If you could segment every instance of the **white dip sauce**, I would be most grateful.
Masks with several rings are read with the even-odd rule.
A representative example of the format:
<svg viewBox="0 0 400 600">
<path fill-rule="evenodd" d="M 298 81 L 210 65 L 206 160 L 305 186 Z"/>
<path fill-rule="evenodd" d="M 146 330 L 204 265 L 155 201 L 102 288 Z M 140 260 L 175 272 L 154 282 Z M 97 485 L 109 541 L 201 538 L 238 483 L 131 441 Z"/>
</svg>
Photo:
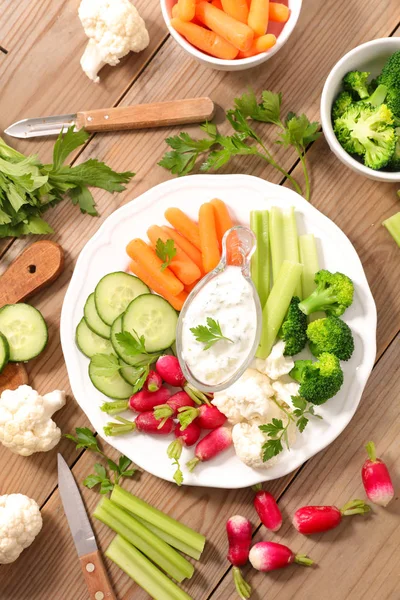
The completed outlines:
<svg viewBox="0 0 400 600">
<path fill-rule="evenodd" d="M 256 308 L 251 285 L 242 275 L 240 267 L 234 266 L 229 266 L 204 286 L 190 304 L 182 324 L 182 356 L 193 375 L 200 381 L 209 385 L 218 385 L 229 379 L 247 359 L 255 340 L 257 325 L 257 319 Z M 202 325 L 206 325 L 208 316 L 218 322 L 224 336 L 233 341 L 219 340 L 208 349 L 204 350 L 205 344 L 197 341 L 190 329 Z"/>
</svg>

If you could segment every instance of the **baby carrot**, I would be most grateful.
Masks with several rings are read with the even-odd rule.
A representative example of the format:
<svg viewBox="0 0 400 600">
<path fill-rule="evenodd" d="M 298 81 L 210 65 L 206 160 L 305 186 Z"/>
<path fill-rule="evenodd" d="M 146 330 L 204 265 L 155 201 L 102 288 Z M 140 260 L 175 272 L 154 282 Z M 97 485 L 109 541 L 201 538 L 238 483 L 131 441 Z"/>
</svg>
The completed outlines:
<svg viewBox="0 0 400 600">
<path fill-rule="evenodd" d="M 272 21 L 284 23 L 288 21 L 290 15 L 290 11 L 287 5 L 276 2 L 269 2 L 269 20 Z"/>
<path fill-rule="evenodd" d="M 174 4 L 171 11 L 171 14 L 173 18 L 179 18 L 179 9 L 178 4 Z"/>
<path fill-rule="evenodd" d="M 220 250 L 222 250 L 222 239 L 226 231 L 227 231 L 234 226 L 225 203 L 219 199 L 214 199 L 209 203 L 213 206 L 217 236 Z M 237 235 L 232 233 L 229 237 L 227 247 L 227 258 L 228 264 L 231 264 L 240 266 L 242 263 L 242 258 L 237 246 Z"/>
<path fill-rule="evenodd" d="M 265 52 L 271 48 L 276 44 L 276 36 L 273 34 L 266 34 L 254 39 L 253 43 L 249 50 L 245 52 L 239 52 L 238 58 L 246 58 Z"/>
<path fill-rule="evenodd" d="M 251 46 L 255 34 L 249 26 L 236 20 L 229 15 L 212 5 L 202 1 L 196 5 L 196 18 L 207 27 L 225 39 L 231 44 L 240 50 L 245 51 Z"/>
<path fill-rule="evenodd" d="M 165 212 L 165 217 L 170 224 L 182 235 L 200 250 L 201 250 L 200 238 L 198 225 L 194 222 L 181 210 L 177 208 L 168 208 Z"/>
<path fill-rule="evenodd" d="M 199 210 L 199 228 L 204 270 L 207 273 L 214 269 L 220 261 L 220 254 L 213 207 L 210 203 L 204 203 Z"/>
<path fill-rule="evenodd" d="M 184 286 L 175 276 L 168 267 L 163 270 L 161 268 L 163 261 L 156 255 L 155 251 L 151 248 L 141 239 L 134 239 L 129 242 L 126 250 L 130 258 L 134 260 L 145 268 L 148 272 L 150 277 L 160 284 L 167 292 L 173 296 L 176 296 L 183 291 Z"/>
<path fill-rule="evenodd" d="M 200 270 L 202 275 L 204 275 L 202 260 L 201 252 L 185 238 L 181 235 L 174 229 L 167 226 L 163 226 L 162 229 L 167 233 L 168 237 L 174 240 L 175 244 L 181 248 L 197 266 Z"/>
<path fill-rule="evenodd" d="M 247 0 L 221 0 L 222 8 L 226 14 L 243 23 L 247 24 L 247 20 L 249 11 Z"/>
<path fill-rule="evenodd" d="M 189 285 L 200 278 L 201 274 L 200 270 L 184 251 L 178 246 L 174 244 L 176 253 L 169 264 L 169 268 L 184 285 Z M 161 227 L 154 225 L 147 230 L 147 234 L 154 248 L 156 248 L 157 242 L 159 239 L 165 243 L 170 239 L 168 235 Z"/>
<path fill-rule="evenodd" d="M 170 22 L 172 27 L 194 46 L 200 50 L 214 57 L 227 60 L 231 60 L 235 59 L 238 53 L 238 49 L 219 35 L 195 23 L 190 23 L 182 21 L 179 19 L 173 18 Z"/>
<path fill-rule="evenodd" d="M 195 282 L 189 285 L 185 286 L 185 292 L 189 293 L 188 294 L 193 290 L 196 285 L 197 285 L 198 281 Z"/>
<path fill-rule="evenodd" d="M 175 310 L 180 311 L 188 295 L 188 293 L 184 290 L 175 296 L 171 295 L 160 283 L 160 282 L 150 276 L 147 267 L 135 260 L 132 260 L 129 266 L 130 270 L 152 290 L 163 297 L 172 305 Z"/>
<path fill-rule="evenodd" d="M 247 23 L 257 36 L 262 36 L 266 33 L 268 25 L 269 15 L 269 0 L 252 0 L 249 11 L 248 19 Z M 239 48 L 244 51 L 249 48 Z"/>
<path fill-rule="evenodd" d="M 196 4 L 195 0 L 178 0 L 177 4 L 178 6 L 178 17 L 183 21 L 189 22 L 194 18 L 195 14 L 195 8 Z"/>
<path fill-rule="evenodd" d="M 223 8 L 221 0 L 212 0 L 212 5 L 221 10 L 223 10 Z"/>
</svg>

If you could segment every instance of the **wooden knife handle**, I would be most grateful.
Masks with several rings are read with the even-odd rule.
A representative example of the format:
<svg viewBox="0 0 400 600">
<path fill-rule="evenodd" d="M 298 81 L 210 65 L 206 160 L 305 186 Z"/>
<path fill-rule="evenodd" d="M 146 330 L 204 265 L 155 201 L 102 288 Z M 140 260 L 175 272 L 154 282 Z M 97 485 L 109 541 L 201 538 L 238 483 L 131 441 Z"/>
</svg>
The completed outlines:
<svg viewBox="0 0 400 600">
<path fill-rule="evenodd" d="M 214 104 L 210 98 L 187 99 L 167 102 L 95 110 L 77 113 L 77 126 L 89 132 L 99 131 L 111 131 L 129 129 L 139 129 L 201 122 L 212 119 L 214 112 Z"/>
<path fill-rule="evenodd" d="M 80 557 L 81 566 L 89 593 L 90 600 L 117 600 L 117 599 L 113 591 L 103 562 L 99 550 L 94 552 Z"/>
<path fill-rule="evenodd" d="M 51 283 L 57 278 L 62 271 L 64 263 L 64 252 L 60 245 L 47 239 L 33 243 L 23 251 L 0 277 L 0 308 L 5 305 L 20 302 Z"/>
</svg>

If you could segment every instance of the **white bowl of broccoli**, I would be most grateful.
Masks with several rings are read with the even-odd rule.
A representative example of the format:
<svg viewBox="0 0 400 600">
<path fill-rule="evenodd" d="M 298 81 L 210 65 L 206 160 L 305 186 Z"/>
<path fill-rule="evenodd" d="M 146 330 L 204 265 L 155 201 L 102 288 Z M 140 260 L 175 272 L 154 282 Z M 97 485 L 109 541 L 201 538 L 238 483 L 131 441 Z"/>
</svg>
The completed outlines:
<svg viewBox="0 0 400 600">
<path fill-rule="evenodd" d="M 353 49 L 340 59 L 331 71 L 325 83 L 321 99 L 321 120 L 324 134 L 333 153 L 346 165 L 354 171 L 371 179 L 388 182 L 400 182 L 400 38 L 381 38 L 363 44 Z"/>
</svg>

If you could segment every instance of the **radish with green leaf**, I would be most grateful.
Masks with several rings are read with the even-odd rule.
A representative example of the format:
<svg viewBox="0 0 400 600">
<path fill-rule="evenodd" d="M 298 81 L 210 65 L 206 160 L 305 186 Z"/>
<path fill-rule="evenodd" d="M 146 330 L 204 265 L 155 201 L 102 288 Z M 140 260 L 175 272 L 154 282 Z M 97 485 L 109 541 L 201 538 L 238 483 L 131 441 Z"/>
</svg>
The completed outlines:
<svg viewBox="0 0 400 600">
<path fill-rule="evenodd" d="M 383 461 L 376 457 L 376 450 L 374 442 L 370 441 L 366 446 L 368 457 L 362 468 L 362 479 L 366 494 L 370 501 L 385 508 L 394 496 L 394 490 L 391 478 L 387 467 Z"/>
<path fill-rule="evenodd" d="M 109 422 L 104 428 L 104 432 L 106 436 L 115 436 L 133 432 L 137 430 L 141 432 L 160 435 L 166 435 L 171 434 L 175 426 L 173 419 L 169 418 L 165 420 L 161 427 L 159 427 L 161 422 L 154 417 L 153 411 L 139 413 L 134 421 L 130 421 L 121 417 L 116 417 L 118 423 L 114 422 Z"/>
<path fill-rule="evenodd" d="M 195 407 L 195 403 L 186 392 L 180 391 L 173 395 L 167 400 L 165 404 L 155 406 L 154 410 L 154 414 L 157 419 L 162 419 L 170 417 L 176 417 L 179 409 L 193 407 Z"/>
<path fill-rule="evenodd" d="M 297 531 L 305 535 L 309 535 L 324 532 L 336 528 L 341 522 L 344 516 L 362 515 L 370 511 L 370 506 L 361 500 L 356 499 L 347 503 L 340 509 L 334 506 L 306 506 L 301 508 L 296 511 L 292 522 Z"/>
<path fill-rule="evenodd" d="M 144 389 L 149 391 L 150 392 L 157 392 L 162 386 L 163 382 L 161 377 L 156 371 L 152 370 L 150 370 L 145 382 L 144 387 Z"/>
<path fill-rule="evenodd" d="M 228 418 L 216 407 L 212 405 L 202 405 L 197 408 L 190 408 L 186 407 L 178 409 L 178 419 L 183 429 L 184 429 L 195 420 L 202 429 L 215 429 L 224 425 Z"/>
<path fill-rule="evenodd" d="M 251 564 L 257 571 L 268 572 L 286 567 L 295 562 L 296 563 L 305 566 L 310 566 L 315 562 L 305 555 L 296 554 L 286 546 L 275 542 L 259 542 L 252 547 L 250 551 L 249 558 Z"/>
<path fill-rule="evenodd" d="M 227 557 L 228 561 L 233 565 L 233 577 L 236 589 L 241 599 L 245 600 L 251 597 L 251 587 L 243 578 L 240 567 L 245 565 L 249 558 L 249 554 L 252 537 L 252 527 L 250 521 L 246 518 L 240 515 L 236 515 L 227 520 L 226 527 L 229 545 L 229 549 Z"/>
<path fill-rule="evenodd" d="M 172 459 L 177 468 L 174 475 L 174 480 L 178 485 L 182 485 L 183 481 L 183 476 L 179 462 L 182 452 L 182 448 L 193 446 L 198 440 L 201 434 L 201 429 L 197 423 L 193 422 L 183 431 L 179 423 L 176 424 L 174 434 L 177 439 L 170 444 L 167 449 L 167 456 Z"/>
</svg>

